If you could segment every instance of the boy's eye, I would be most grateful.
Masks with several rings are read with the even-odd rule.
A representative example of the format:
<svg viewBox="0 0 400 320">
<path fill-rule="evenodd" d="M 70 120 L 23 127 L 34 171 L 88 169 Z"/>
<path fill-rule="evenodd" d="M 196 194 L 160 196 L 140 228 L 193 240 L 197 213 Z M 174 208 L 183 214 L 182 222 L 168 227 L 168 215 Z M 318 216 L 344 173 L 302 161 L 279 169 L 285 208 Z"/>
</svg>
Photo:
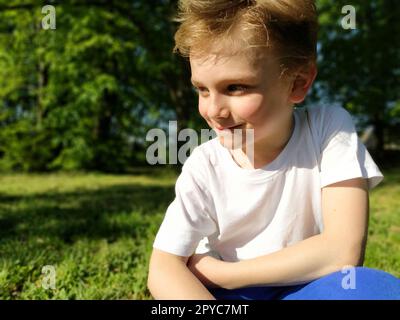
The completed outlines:
<svg viewBox="0 0 400 320">
<path fill-rule="evenodd" d="M 197 92 L 200 92 L 206 90 L 204 88 L 200 87 L 192 86 L 193 90 Z"/>
<path fill-rule="evenodd" d="M 228 87 L 228 91 L 231 92 L 241 92 L 246 91 L 247 87 L 248 86 L 240 85 L 229 85 Z"/>
<path fill-rule="evenodd" d="M 230 94 L 240 94 L 246 92 L 249 88 L 248 86 L 244 85 L 239 85 L 233 84 L 235 85 L 229 85 L 227 88 L 227 92 Z M 208 95 L 208 89 L 204 87 L 200 87 L 192 86 L 194 91 L 198 93 L 199 94 L 204 95 L 202 96 Z"/>
<path fill-rule="evenodd" d="M 206 94 L 208 90 L 206 88 L 202 87 L 197 87 L 193 86 L 193 89 L 199 94 Z"/>
</svg>

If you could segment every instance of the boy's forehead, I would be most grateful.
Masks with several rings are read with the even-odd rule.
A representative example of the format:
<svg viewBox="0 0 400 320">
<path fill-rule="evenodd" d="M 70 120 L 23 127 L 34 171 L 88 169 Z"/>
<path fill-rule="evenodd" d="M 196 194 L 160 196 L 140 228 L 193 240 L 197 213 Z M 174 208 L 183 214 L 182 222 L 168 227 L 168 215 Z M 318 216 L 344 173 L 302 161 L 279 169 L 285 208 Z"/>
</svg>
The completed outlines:
<svg viewBox="0 0 400 320">
<path fill-rule="evenodd" d="M 236 66 L 234 65 L 251 69 L 253 65 L 252 61 L 248 58 L 241 54 L 232 55 L 224 54 L 207 54 L 209 55 L 195 56 L 190 56 L 190 63 L 193 68 L 200 68 L 204 69 L 211 68 L 230 68 Z"/>
<path fill-rule="evenodd" d="M 220 77 L 224 79 L 239 80 L 250 80 L 257 77 L 261 74 L 269 73 L 276 69 L 272 59 L 265 58 L 254 60 L 254 58 L 248 55 L 243 53 L 239 54 L 228 55 L 220 54 L 212 54 L 200 56 L 190 56 L 190 62 L 192 73 L 192 83 L 200 82 L 202 80 L 196 78 L 205 76 Z"/>
</svg>

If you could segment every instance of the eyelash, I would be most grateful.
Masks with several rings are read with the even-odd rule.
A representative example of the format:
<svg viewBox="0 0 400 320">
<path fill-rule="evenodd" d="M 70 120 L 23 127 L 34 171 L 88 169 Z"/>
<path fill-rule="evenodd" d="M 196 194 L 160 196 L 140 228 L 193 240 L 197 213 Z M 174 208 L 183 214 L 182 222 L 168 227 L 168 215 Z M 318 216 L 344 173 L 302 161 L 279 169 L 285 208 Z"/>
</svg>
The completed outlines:
<svg viewBox="0 0 400 320">
<path fill-rule="evenodd" d="M 229 85 L 228 87 L 228 91 L 245 91 L 249 88 L 247 86 L 243 85 L 238 85 L 234 84 L 236 85 Z M 233 89 L 232 88 L 232 87 L 235 88 L 241 88 L 238 90 L 230 90 L 229 88 Z"/>
<path fill-rule="evenodd" d="M 227 87 L 227 91 L 230 92 L 238 92 L 236 91 L 244 92 L 248 90 L 249 88 L 249 87 L 245 85 L 233 84 L 235 85 L 230 85 Z M 193 85 L 194 90 L 198 93 L 200 93 L 206 91 L 207 89 L 202 87 L 198 88 L 194 86 Z M 232 88 L 236 88 L 236 90 L 232 90 Z M 237 89 L 238 87 L 239 89 L 239 90 Z"/>
</svg>

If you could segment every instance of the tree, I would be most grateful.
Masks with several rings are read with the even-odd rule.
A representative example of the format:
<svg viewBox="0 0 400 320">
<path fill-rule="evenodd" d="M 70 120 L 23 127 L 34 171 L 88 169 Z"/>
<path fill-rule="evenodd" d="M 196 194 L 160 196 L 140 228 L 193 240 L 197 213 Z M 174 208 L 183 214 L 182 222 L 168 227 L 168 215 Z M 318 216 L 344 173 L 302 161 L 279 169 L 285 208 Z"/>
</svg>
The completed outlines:
<svg viewBox="0 0 400 320">
<path fill-rule="evenodd" d="M 126 2 L 97 0 L 84 2 L 71 0 L 54 3 L 57 15 L 57 30 L 41 30 L 40 23 L 42 18 L 41 7 L 33 1 L 11 1 L 0 5 L 0 64 L 2 77 L 0 84 L 0 167 L 4 169 L 39 170 L 66 169 L 95 169 L 111 171 L 122 171 L 134 160 L 133 147 L 139 141 L 143 141 L 148 129 L 159 126 L 164 122 L 177 119 L 180 128 L 196 123 L 198 118 L 194 101 L 195 97 L 189 84 L 190 73 L 186 63 L 172 54 L 174 26 L 171 21 L 176 7 L 176 1 L 163 0 Z"/>
<path fill-rule="evenodd" d="M 347 13 L 342 14 L 342 8 L 349 3 L 345 1 L 338 1 L 318 0 L 318 5 L 320 20 L 320 48 L 319 71 L 317 82 L 319 89 L 319 100 L 325 95 L 330 99 L 340 103 L 354 114 L 363 116 L 361 125 L 373 124 L 378 142 L 376 156 L 381 160 L 384 154 L 385 132 L 385 127 L 390 127 L 399 123 L 400 107 L 400 84 L 399 80 L 400 70 L 400 25 L 397 20 L 400 13 L 400 2 L 393 0 L 378 0 L 364 1 L 360 0 L 352 1 L 351 5 L 356 9 L 356 28 L 347 30 L 342 28 L 341 20 L 345 17 Z"/>
</svg>

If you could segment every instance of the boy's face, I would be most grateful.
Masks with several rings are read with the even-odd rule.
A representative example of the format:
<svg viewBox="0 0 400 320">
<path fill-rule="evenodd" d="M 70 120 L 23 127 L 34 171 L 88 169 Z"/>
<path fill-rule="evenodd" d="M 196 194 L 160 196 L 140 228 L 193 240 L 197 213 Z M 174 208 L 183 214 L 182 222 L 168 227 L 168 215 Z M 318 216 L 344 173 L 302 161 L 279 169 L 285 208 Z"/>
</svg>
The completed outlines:
<svg viewBox="0 0 400 320">
<path fill-rule="evenodd" d="M 292 116 L 293 109 L 290 97 L 292 85 L 288 78 L 280 77 L 279 65 L 277 60 L 260 60 L 255 64 L 246 56 L 242 54 L 223 57 L 216 60 L 214 55 L 204 58 L 190 57 L 190 62 L 192 74 L 192 82 L 199 94 L 199 111 L 201 115 L 214 130 L 220 138 L 221 143 L 229 148 L 232 142 L 228 140 L 233 138 L 233 127 L 240 129 L 254 129 L 254 144 L 262 145 L 264 141 L 271 141 L 282 132 L 282 126 L 287 124 Z M 243 145 L 245 142 L 245 135 L 243 135 Z"/>
</svg>

